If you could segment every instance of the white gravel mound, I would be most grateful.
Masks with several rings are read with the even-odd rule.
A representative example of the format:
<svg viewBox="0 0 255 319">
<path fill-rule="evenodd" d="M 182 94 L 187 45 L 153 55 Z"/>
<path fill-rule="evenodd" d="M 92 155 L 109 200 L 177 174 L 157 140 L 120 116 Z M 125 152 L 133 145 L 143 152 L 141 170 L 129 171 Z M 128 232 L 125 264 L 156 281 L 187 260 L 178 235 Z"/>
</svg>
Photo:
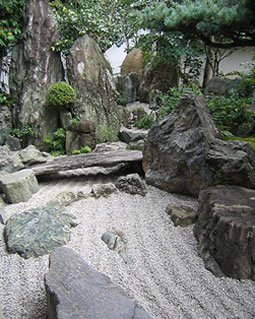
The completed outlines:
<svg viewBox="0 0 255 319">
<path fill-rule="evenodd" d="M 255 318 L 255 283 L 248 280 L 236 280 L 228 278 L 217 278 L 204 268 L 203 261 L 198 255 L 191 227 L 186 228 L 174 227 L 169 217 L 165 212 L 166 206 L 170 203 L 178 203 L 196 207 L 196 200 L 186 197 L 170 194 L 149 186 L 146 197 L 118 192 L 107 198 L 94 199 L 90 197 L 74 203 L 66 208 L 68 212 L 76 215 L 79 225 L 72 229 L 70 241 L 67 246 L 75 250 L 90 264 L 99 271 L 109 276 L 114 282 L 122 287 L 141 306 L 156 319 L 175 319 L 180 318 L 205 319 L 209 318 L 226 319 L 248 319 Z M 1 268 L 0 283 L 0 303 L 3 309 L 4 319 L 46 319 L 47 312 L 43 278 L 48 269 L 48 256 L 44 256 L 25 260 L 17 255 L 7 254 L 4 240 L 2 235 L 0 243 L 0 264 Z M 30 208 L 41 206 L 54 199 L 58 193 L 67 191 L 88 193 L 93 183 L 100 182 L 99 180 L 87 181 L 76 179 L 41 183 L 39 192 L 32 197 L 28 202 L 10 205 L 6 208 L 8 214 L 18 213 Z M 107 231 L 118 231 L 122 233 L 126 242 L 128 260 L 126 264 L 117 252 L 109 249 L 101 239 L 102 234 Z M 4 226 L 0 224 L 0 229 L 3 234 Z"/>
</svg>

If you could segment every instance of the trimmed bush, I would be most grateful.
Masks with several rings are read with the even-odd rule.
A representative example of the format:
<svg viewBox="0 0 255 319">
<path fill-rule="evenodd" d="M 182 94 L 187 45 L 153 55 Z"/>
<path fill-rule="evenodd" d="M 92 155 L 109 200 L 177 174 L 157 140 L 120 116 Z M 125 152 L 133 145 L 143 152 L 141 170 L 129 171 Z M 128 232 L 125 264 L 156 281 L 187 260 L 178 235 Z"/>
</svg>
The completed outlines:
<svg viewBox="0 0 255 319">
<path fill-rule="evenodd" d="M 56 82 L 49 88 L 48 95 L 48 104 L 54 106 L 62 108 L 69 108 L 71 104 L 73 104 L 75 100 L 75 92 L 73 88 L 68 83 L 64 82 Z"/>
</svg>

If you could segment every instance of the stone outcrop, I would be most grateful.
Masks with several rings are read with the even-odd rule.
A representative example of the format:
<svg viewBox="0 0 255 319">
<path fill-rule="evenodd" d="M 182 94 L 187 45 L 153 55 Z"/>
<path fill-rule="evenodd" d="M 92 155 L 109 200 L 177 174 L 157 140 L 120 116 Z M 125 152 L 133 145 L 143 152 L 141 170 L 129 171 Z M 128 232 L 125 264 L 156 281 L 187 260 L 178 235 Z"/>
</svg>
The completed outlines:
<svg viewBox="0 0 255 319">
<path fill-rule="evenodd" d="M 74 176 L 79 176 L 96 175 L 101 174 L 106 175 L 123 172 L 133 172 L 142 173 L 142 151 L 118 151 L 116 152 L 105 152 L 91 153 L 69 156 L 62 156 L 44 164 L 37 165 L 32 167 L 35 174 L 39 179 L 48 179 L 65 177 Z"/>
<path fill-rule="evenodd" d="M 101 152 L 118 151 L 127 151 L 128 145 L 126 143 L 119 141 L 117 142 L 109 142 L 97 144 L 95 149 L 94 152 Z"/>
<path fill-rule="evenodd" d="M 17 152 L 21 159 L 23 164 L 27 167 L 33 165 L 40 163 L 44 163 L 52 159 L 52 156 L 48 153 L 44 152 L 40 152 L 34 145 L 29 145 L 29 146 L 23 149 L 22 149 Z"/>
<path fill-rule="evenodd" d="M 136 101 L 137 91 L 137 83 L 138 79 L 137 78 L 137 74 L 134 72 L 129 74 L 117 76 L 115 80 L 116 84 L 116 87 L 119 94 L 118 100 L 118 104 L 123 105 L 124 105 L 135 102 Z"/>
<path fill-rule="evenodd" d="M 67 61 L 67 73 L 70 84 L 75 88 L 77 95 L 77 101 L 72 110 L 74 116 L 82 120 L 88 120 L 95 121 L 97 124 L 110 126 L 113 130 L 118 131 L 120 123 L 118 108 L 116 103 L 117 93 L 112 74 L 111 67 L 95 41 L 87 35 L 84 36 L 76 40 L 70 51 Z"/>
<path fill-rule="evenodd" d="M 124 127 L 122 127 L 119 132 L 118 135 L 119 139 L 124 142 L 128 144 L 133 143 L 131 142 L 136 142 L 140 140 L 144 140 L 147 136 L 148 132 L 148 130 L 142 129 L 135 129 L 137 128 L 128 129 Z"/>
<path fill-rule="evenodd" d="M 217 276 L 225 275 L 231 277 L 241 279 L 250 279 L 255 280 L 255 191 L 235 186 L 220 186 L 206 189 L 201 192 L 199 197 L 198 220 L 194 227 L 194 234 L 198 242 L 198 249 L 200 254 L 204 260 L 206 268 L 210 270 Z"/>
<path fill-rule="evenodd" d="M 121 191 L 134 195 L 139 194 L 137 195 L 145 196 L 147 193 L 147 188 L 146 184 L 137 173 L 133 174 L 130 174 L 126 176 L 120 176 L 115 184 L 117 188 Z"/>
<path fill-rule="evenodd" d="M 178 205 L 169 204 L 166 209 L 166 213 L 170 216 L 175 226 L 179 226 L 186 227 L 193 224 L 197 221 L 197 212 L 192 208 L 188 206 L 184 205 Z"/>
<path fill-rule="evenodd" d="M 25 169 L 20 171 L 12 173 L 11 174 L 7 173 L 1 176 L 0 177 L 0 188 L 5 195 L 5 199 L 10 203 L 16 203 L 26 201 L 30 199 L 34 193 L 39 192 L 39 186 L 36 177 L 31 169 Z"/>
<path fill-rule="evenodd" d="M 232 79 L 231 79 L 224 77 L 215 77 L 211 79 L 210 79 L 204 91 L 205 96 L 206 95 L 208 95 L 212 94 L 221 96 L 222 95 L 227 95 L 230 91 L 232 89 L 236 87 L 240 82 L 240 78 Z"/>
<path fill-rule="evenodd" d="M 19 156 L 18 152 L 12 152 L 9 148 L 9 147 L 5 145 L 1 147 L 0 148 L 0 171 L 10 173 L 23 169 L 25 166 L 22 161 L 20 156 Z"/>
<path fill-rule="evenodd" d="M 30 210 L 14 215 L 7 220 L 5 231 L 5 237 L 8 250 L 11 253 L 17 253 L 22 257 L 26 258 L 42 256 L 52 251 L 57 247 L 64 245 L 70 240 L 70 229 L 77 225 L 74 221 L 75 217 L 64 212 L 62 208 L 51 206 L 46 206 Z"/>
<path fill-rule="evenodd" d="M 25 143 L 34 144 L 43 150 L 43 138 L 53 133 L 58 128 L 58 114 L 57 110 L 48 107 L 46 101 L 48 90 L 52 83 L 63 80 L 64 76 L 63 68 L 59 54 L 52 51 L 51 47 L 58 38 L 57 28 L 57 24 L 53 18 L 48 0 L 34 1 L 31 0 L 27 2 L 25 17 L 27 17 L 25 24 L 23 37 L 24 41 L 13 49 L 9 77 L 9 81 L 10 91 L 15 100 L 14 115 L 14 121 L 15 127 L 21 128 L 28 124 L 33 129 L 33 135 L 28 135 Z"/>
<path fill-rule="evenodd" d="M 154 114 L 154 112 L 150 109 L 148 104 L 145 103 L 135 102 L 133 103 L 132 103 L 120 108 L 121 116 L 121 123 L 125 126 L 123 127 L 132 128 L 134 125 L 135 127 L 136 121 L 137 121 L 144 117 L 145 115 Z"/>
<path fill-rule="evenodd" d="M 153 92 L 159 91 L 165 93 L 172 87 L 177 87 L 179 79 L 178 76 L 178 72 L 176 66 L 172 63 L 164 62 L 152 63 L 154 62 L 148 64 L 145 68 L 143 78 L 139 88 L 139 99 L 141 102 L 150 103 L 153 98 Z"/>
<path fill-rule="evenodd" d="M 69 248 L 58 248 L 50 257 L 50 270 L 45 276 L 45 284 L 47 297 L 48 311 L 48 319 L 69 319 L 73 318 L 78 319 L 86 318 L 109 319 L 151 319 L 151 317 L 145 312 L 132 300 L 128 297 L 123 290 L 112 282 L 109 278 L 90 267 L 79 255 Z"/>
<path fill-rule="evenodd" d="M 91 192 L 91 196 L 92 196 L 98 199 L 99 198 L 103 196 L 104 197 L 108 197 L 112 194 L 118 191 L 115 185 L 111 183 L 106 183 L 108 184 L 96 184 L 92 186 Z"/>
<path fill-rule="evenodd" d="M 122 75 L 129 74 L 135 72 L 137 75 L 138 80 L 137 87 L 138 89 L 140 85 L 143 77 L 144 67 L 144 56 L 142 50 L 137 48 L 134 48 L 127 54 L 121 66 L 121 73 Z"/>
<path fill-rule="evenodd" d="M 96 144 L 96 123 L 92 121 L 84 120 L 82 120 L 77 123 L 72 124 L 67 127 L 66 130 L 66 143 L 65 141 L 66 154 L 71 154 L 75 150 L 79 150 L 83 147 L 88 146 L 93 150 L 95 148 Z"/>
<path fill-rule="evenodd" d="M 5 144 L 7 137 L 8 136 L 10 131 L 12 128 L 12 116 L 10 108 L 8 106 L 0 104 L 0 146 Z"/>
<path fill-rule="evenodd" d="M 154 124 L 148 134 L 143 153 L 143 166 L 145 173 L 146 182 L 169 192 L 198 196 L 200 190 L 216 184 L 223 184 L 236 185 L 251 188 L 255 188 L 255 154 L 248 143 L 239 141 L 224 141 L 219 139 L 218 133 L 215 125 L 212 120 L 203 97 L 187 95 L 183 97 L 173 112 L 158 124 Z"/>
</svg>

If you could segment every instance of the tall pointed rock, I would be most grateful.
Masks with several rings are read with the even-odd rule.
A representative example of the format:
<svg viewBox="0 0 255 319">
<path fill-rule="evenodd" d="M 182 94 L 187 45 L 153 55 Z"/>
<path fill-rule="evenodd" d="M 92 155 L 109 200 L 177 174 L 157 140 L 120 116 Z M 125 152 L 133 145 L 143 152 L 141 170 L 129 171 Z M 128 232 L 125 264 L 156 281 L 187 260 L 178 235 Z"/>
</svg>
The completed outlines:
<svg viewBox="0 0 255 319">
<path fill-rule="evenodd" d="M 59 54 L 52 51 L 51 48 L 54 42 L 58 37 L 57 24 L 52 15 L 48 0 L 31 0 L 27 2 L 25 14 L 25 21 L 23 42 L 13 49 L 9 78 L 10 91 L 15 99 L 16 104 L 13 111 L 15 127 L 21 128 L 28 124 L 33 130 L 33 135 L 28 137 L 28 142 L 37 146 L 43 149 L 43 138 L 55 131 L 58 126 L 58 111 L 51 109 L 46 105 L 47 92 L 51 84 L 64 79 L 64 71 Z"/>
</svg>

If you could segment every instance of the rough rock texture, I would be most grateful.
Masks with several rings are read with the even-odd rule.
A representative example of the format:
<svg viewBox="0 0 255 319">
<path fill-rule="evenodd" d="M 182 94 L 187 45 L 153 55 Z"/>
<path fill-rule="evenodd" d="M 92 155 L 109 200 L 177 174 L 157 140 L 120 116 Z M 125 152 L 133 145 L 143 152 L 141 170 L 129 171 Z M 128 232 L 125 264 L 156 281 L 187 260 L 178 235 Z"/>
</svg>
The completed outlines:
<svg viewBox="0 0 255 319">
<path fill-rule="evenodd" d="M 94 121 L 82 120 L 77 123 L 72 124 L 67 127 L 66 130 L 66 141 L 65 143 L 66 153 L 71 155 L 74 150 L 79 150 L 83 147 L 88 146 L 92 149 L 94 149 L 96 145 L 96 124 Z"/>
<path fill-rule="evenodd" d="M 6 138 L 5 144 L 8 146 L 11 151 L 16 151 L 21 149 L 21 144 L 19 139 L 11 135 L 8 135 Z"/>
<path fill-rule="evenodd" d="M 69 248 L 58 248 L 50 257 L 50 270 L 45 276 L 45 284 L 47 296 L 48 314 L 48 319 L 81 319 L 86 318 L 109 319 L 149 319 L 151 317 L 138 307 L 134 301 L 127 297 L 124 291 L 113 283 L 109 278 L 90 267 L 79 255 Z"/>
<path fill-rule="evenodd" d="M 207 95 L 213 94 L 218 95 L 225 95 L 230 92 L 229 91 L 237 86 L 240 82 L 240 78 L 232 79 L 231 79 L 224 77 L 213 77 L 208 83 L 204 91 L 204 94 Z"/>
<path fill-rule="evenodd" d="M 151 93 L 156 90 L 164 93 L 168 91 L 170 88 L 178 86 L 178 73 L 176 67 L 171 63 L 163 62 L 158 63 L 151 63 L 146 66 L 145 69 L 142 81 L 139 88 L 139 100 L 146 103 L 150 103 L 151 97 L 152 99 Z"/>
<path fill-rule="evenodd" d="M 175 226 L 180 226 L 185 227 L 194 224 L 197 220 L 197 212 L 192 208 L 188 206 L 182 205 L 175 205 L 169 204 L 166 209 L 166 213 L 171 216 L 171 220 L 172 220 Z"/>
<path fill-rule="evenodd" d="M 49 2 L 46 0 L 35 1 L 31 0 L 27 3 L 25 16 L 28 18 L 25 22 L 23 41 L 20 45 L 16 46 L 13 51 L 9 76 L 10 84 L 10 91 L 15 100 L 14 117 L 15 126 L 21 128 L 25 125 L 29 125 L 32 127 L 34 134 L 28 136 L 27 142 L 31 143 L 41 148 L 46 147 L 43 144 L 43 138 L 53 133 L 58 126 L 58 111 L 46 105 L 47 92 L 51 84 L 63 80 L 64 76 L 63 67 L 59 55 L 51 49 L 58 36 L 57 29 L 57 25 L 50 10 Z"/>
<path fill-rule="evenodd" d="M 8 108 L 8 106 L 0 104 L 0 145 L 4 145 L 5 143 L 10 130 L 11 130 L 12 126 L 12 116 L 10 108 Z"/>
<path fill-rule="evenodd" d="M 205 262 L 206 267 L 210 270 L 217 276 L 224 275 L 240 279 L 250 279 L 255 280 L 255 191 L 235 186 L 221 186 L 207 189 L 201 192 L 199 197 L 198 220 L 194 228 L 194 234 L 198 242 L 198 249 Z"/>
<path fill-rule="evenodd" d="M 135 122 L 139 120 L 142 118 L 146 115 L 155 113 L 149 108 L 149 104 L 137 102 L 135 102 L 130 104 L 129 104 L 124 107 L 120 107 L 121 118 L 121 122 L 124 127 L 131 128 L 137 123 Z"/>
<path fill-rule="evenodd" d="M 117 190 L 116 186 L 112 183 L 108 183 L 106 184 L 97 184 L 93 185 L 91 191 L 91 195 L 96 198 L 100 198 L 101 196 L 105 197 L 109 197 L 109 196 L 117 191 Z"/>
<path fill-rule="evenodd" d="M 4 192 L 6 200 L 10 203 L 16 203 L 26 201 L 35 193 L 39 190 L 39 186 L 36 178 L 32 170 L 28 169 L 25 169 L 18 172 L 10 173 L 12 174 L 7 174 L 0 176 L 0 189 Z"/>
<path fill-rule="evenodd" d="M 121 66 L 121 75 L 128 74 L 135 72 L 137 74 L 138 80 L 137 86 L 139 87 L 141 83 L 143 77 L 144 67 L 144 55 L 141 49 L 135 48 L 134 48 L 127 54 Z"/>
<path fill-rule="evenodd" d="M 95 41 L 87 35 L 84 35 L 83 37 L 76 40 L 70 51 L 67 61 L 67 72 L 70 83 L 76 90 L 78 100 L 73 108 L 73 113 L 75 117 L 82 119 L 95 121 L 97 124 L 109 126 L 116 131 L 119 129 L 120 122 L 118 108 L 116 102 L 117 93 L 112 74 L 111 68 Z"/>
<path fill-rule="evenodd" d="M 255 154 L 248 143 L 239 141 L 223 141 L 218 138 L 218 133 L 215 125 L 208 111 L 204 98 L 200 96 L 185 95 L 182 99 L 173 112 L 158 124 L 154 124 L 148 134 L 143 153 L 143 166 L 145 173 L 146 182 L 169 192 L 187 194 L 198 196 L 200 190 L 213 185 L 225 183 L 251 188 L 255 188 Z"/>
<path fill-rule="evenodd" d="M 130 174 L 126 176 L 120 176 L 115 184 L 117 188 L 121 191 L 132 194 L 138 194 L 142 196 L 145 196 L 147 192 L 147 190 L 146 183 L 140 177 L 137 173 L 133 174 Z"/>
<path fill-rule="evenodd" d="M 127 74 L 118 76 L 115 80 L 116 84 L 116 87 L 119 94 L 118 100 L 118 104 L 125 105 L 129 103 L 132 103 L 136 101 L 137 89 L 137 74 L 135 73 L 130 73 L 132 74 Z"/>
<path fill-rule="evenodd" d="M 136 142 L 140 140 L 144 140 L 147 136 L 148 132 L 148 130 L 143 129 L 131 128 L 133 129 L 128 129 L 124 127 L 122 127 L 119 132 L 118 136 L 120 140 L 128 144 L 129 144 L 132 142 Z"/>
<path fill-rule="evenodd" d="M 51 206 L 46 206 L 29 210 L 15 215 L 8 219 L 5 229 L 5 237 L 8 250 L 11 253 L 17 253 L 25 258 L 36 257 L 47 254 L 57 247 L 64 245 L 70 240 L 70 228 L 78 225 L 73 221 L 75 217 L 64 212 L 62 208 Z"/>
<path fill-rule="evenodd" d="M 18 153 L 19 152 L 12 152 L 9 148 L 9 147 L 5 145 L 0 147 L 0 172 L 3 171 L 10 173 L 17 171 L 25 167 Z"/>
<path fill-rule="evenodd" d="M 22 150 L 18 151 L 18 155 L 19 155 L 22 161 L 25 166 L 29 166 L 40 163 L 44 163 L 52 159 L 52 156 L 49 154 L 45 152 L 41 152 L 33 145 L 29 145 L 29 146 Z"/>
<path fill-rule="evenodd" d="M 72 156 L 64 156 L 54 159 L 53 161 L 35 166 L 32 168 L 34 172 L 37 177 L 50 178 L 56 178 L 73 176 L 92 175 L 102 174 L 107 175 L 123 171 L 129 171 L 141 173 L 142 169 L 141 165 L 142 159 L 142 151 L 118 151 L 116 152 L 103 152 L 83 154 Z"/>
<path fill-rule="evenodd" d="M 143 151 L 144 147 L 144 140 L 137 140 L 139 141 L 130 142 L 129 145 L 129 149 L 132 150 L 138 150 Z"/>
<path fill-rule="evenodd" d="M 119 141 L 117 142 L 109 142 L 97 144 L 95 150 L 93 151 L 97 152 L 101 152 L 116 151 L 127 151 L 128 145 L 126 143 Z"/>
</svg>

